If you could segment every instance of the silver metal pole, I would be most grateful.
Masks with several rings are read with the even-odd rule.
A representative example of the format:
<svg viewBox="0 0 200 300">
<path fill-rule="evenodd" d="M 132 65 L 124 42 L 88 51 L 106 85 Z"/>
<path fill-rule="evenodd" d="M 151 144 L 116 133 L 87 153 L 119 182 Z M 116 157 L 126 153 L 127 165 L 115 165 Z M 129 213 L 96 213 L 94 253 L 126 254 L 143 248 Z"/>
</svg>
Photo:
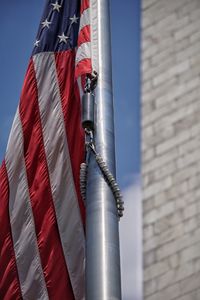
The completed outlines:
<svg viewBox="0 0 200 300">
<path fill-rule="evenodd" d="M 121 300 L 120 264 L 119 243 L 118 218 L 116 206 L 114 198 L 97 165 L 93 156 L 91 156 L 88 173 L 88 180 L 86 200 L 86 300 Z M 97 0 L 98 6 L 98 44 L 99 66 L 98 83 L 95 94 L 96 104 L 96 113 L 95 136 L 96 149 L 101 155 L 107 164 L 111 172 L 115 175 L 115 160 L 114 137 L 113 103 L 112 84 L 111 57 L 110 19 L 109 16 L 109 0 Z"/>
</svg>

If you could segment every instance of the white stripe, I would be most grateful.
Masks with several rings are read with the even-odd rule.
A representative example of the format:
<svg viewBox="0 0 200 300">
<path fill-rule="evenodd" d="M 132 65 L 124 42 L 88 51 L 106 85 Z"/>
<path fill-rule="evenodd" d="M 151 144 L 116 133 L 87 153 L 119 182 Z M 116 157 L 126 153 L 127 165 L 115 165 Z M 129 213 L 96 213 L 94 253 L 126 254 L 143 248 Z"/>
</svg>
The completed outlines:
<svg viewBox="0 0 200 300">
<path fill-rule="evenodd" d="M 80 98 L 81 100 L 84 93 L 82 86 L 81 77 L 80 75 L 77 80 L 78 87 L 79 89 Z"/>
<path fill-rule="evenodd" d="M 84 300 L 84 289 L 85 259 L 85 240 L 78 202 L 74 185 L 69 152 L 68 147 L 61 104 L 61 100 L 55 62 L 54 54 L 50 53 L 41 53 L 33 57 L 38 89 L 38 97 L 43 133 L 44 143 L 53 198 L 56 214 L 59 231 L 65 258 L 74 294 L 76 300 Z"/>
<path fill-rule="evenodd" d="M 88 25 L 90 25 L 90 10 L 89 8 L 85 10 L 84 10 L 81 16 L 80 21 L 79 31 L 81 31 L 82 28 Z"/>
<path fill-rule="evenodd" d="M 47 291 L 40 259 L 35 231 L 35 227 L 30 200 L 24 159 L 23 154 L 23 137 L 20 118 L 19 115 L 19 111 L 17 110 L 11 131 L 7 148 L 6 157 L 5 159 L 9 182 L 9 211 L 12 235 L 18 273 L 23 299 L 49 299 Z"/>
<path fill-rule="evenodd" d="M 91 51 L 92 67 L 93 71 L 99 72 L 99 59 L 98 48 L 99 50 L 98 43 L 98 13 L 97 15 L 98 5 L 97 0 L 90 0 L 90 30 L 91 34 L 90 38 L 91 44 Z"/>
<path fill-rule="evenodd" d="M 88 42 L 81 44 L 78 48 L 76 54 L 76 65 L 82 60 L 87 58 L 91 58 L 91 49 L 90 51 L 91 43 L 89 42 Z"/>
</svg>

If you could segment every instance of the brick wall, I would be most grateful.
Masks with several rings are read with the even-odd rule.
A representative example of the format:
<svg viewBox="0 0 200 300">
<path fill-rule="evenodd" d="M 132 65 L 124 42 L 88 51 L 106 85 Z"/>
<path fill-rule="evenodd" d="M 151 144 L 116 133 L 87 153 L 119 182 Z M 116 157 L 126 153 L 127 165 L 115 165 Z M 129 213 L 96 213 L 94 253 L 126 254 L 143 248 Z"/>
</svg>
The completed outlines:
<svg viewBox="0 0 200 300">
<path fill-rule="evenodd" d="M 142 130 L 142 165 L 143 187 L 143 253 L 144 275 L 144 300 L 200 300 L 200 294 L 200 0 L 143 0 L 142 7 Z"/>
</svg>

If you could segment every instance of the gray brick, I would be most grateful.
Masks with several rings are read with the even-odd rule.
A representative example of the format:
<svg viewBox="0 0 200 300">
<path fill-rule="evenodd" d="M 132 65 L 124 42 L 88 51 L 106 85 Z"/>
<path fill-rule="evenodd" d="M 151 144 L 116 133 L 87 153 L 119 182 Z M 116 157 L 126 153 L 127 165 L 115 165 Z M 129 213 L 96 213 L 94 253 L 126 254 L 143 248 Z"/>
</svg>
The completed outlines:
<svg viewBox="0 0 200 300">
<path fill-rule="evenodd" d="M 199 21 L 198 19 L 197 22 L 198 23 L 193 23 L 193 22 L 189 24 L 187 22 L 186 25 L 188 25 L 181 28 L 181 29 L 175 32 L 175 37 L 176 41 L 179 41 L 188 36 L 192 36 L 190 35 L 195 32 L 197 27 L 198 27 Z"/>
<path fill-rule="evenodd" d="M 183 215 L 184 215 L 184 219 L 187 219 L 193 217 L 198 213 L 197 208 L 197 207 L 196 203 L 192 203 L 191 205 L 187 205 L 184 210 Z"/>
<path fill-rule="evenodd" d="M 152 210 L 145 215 L 144 224 L 149 225 L 147 224 L 151 224 L 164 217 L 169 215 L 174 211 L 175 207 L 175 203 L 171 201 L 172 202 L 169 202 L 159 208 L 155 209 Z"/>
<path fill-rule="evenodd" d="M 161 261 L 163 262 L 161 262 L 154 264 L 151 266 L 147 268 L 146 269 L 144 272 L 144 281 L 148 281 L 151 277 L 151 279 L 156 277 L 164 273 L 169 270 L 169 266 L 168 266 L 167 262 Z"/>
<path fill-rule="evenodd" d="M 156 194 L 169 188 L 172 184 L 172 180 L 171 176 L 169 176 L 167 177 L 162 180 L 155 183 L 154 183 L 146 188 L 143 194 L 144 200 L 145 198 L 147 199 L 152 196 Z"/>
<path fill-rule="evenodd" d="M 144 240 L 146 240 L 150 239 L 153 235 L 153 225 L 147 225 L 149 226 L 145 226 L 143 230 L 143 234 Z"/>
<path fill-rule="evenodd" d="M 158 281 L 158 290 L 162 290 L 167 287 L 173 284 L 174 282 L 175 274 L 175 270 L 172 269 L 170 270 L 166 273 L 163 275 L 159 276 Z"/>
<path fill-rule="evenodd" d="M 156 260 L 155 250 L 154 252 L 154 250 L 147 252 L 144 257 L 143 263 L 145 268 L 151 265 L 155 264 Z"/>
<path fill-rule="evenodd" d="M 193 292 L 194 290 L 199 288 L 200 277 L 200 273 L 198 273 L 191 276 L 191 277 L 184 280 L 180 283 L 180 285 L 183 295 L 185 292 L 185 294 L 189 292 Z"/>
<path fill-rule="evenodd" d="M 141 120 L 142 132 L 141 136 L 143 189 L 143 217 L 144 289 L 144 300 L 200 300 L 200 294 L 200 169 L 200 87 L 200 4 L 198 0 L 143 0 L 142 29 L 142 65 L 141 69 L 142 75 L 142 107 Z"/>
<path fill-rule="evenodd" d="M 175 148 L 171 149 L 166 153 L 164 153 L 158 157 L 156 157 L 152 160 L 149 162 L 143 165 L 143 166 L 142 170 L 143 174 L 149 173 L 148 172 L 156 170 L 158 168 L 167 164 L 174 159 L 178 158 L 179 157 L 179 153 L 178 148 Z"/>
<path fill-rule="evenodd" d="M 194 230 L 198 227 L 197 220 L 197 219 L 193 217 L 189 219 L 184 222 L 184 232 L 186 233 L 190 232 Z"/>
<path fill-rule="evenodd" d="M 189 132 L 186 131 L 181 133 L 177 136 L 175 136 L 166 141 L 165 141 L 157 146 L 156 149 L 156 153 L 159 155 L 171 149 L 172 148 L 176 147 L 177 145 L 186 141 L 190 138 L 190 132 Z"/>
<path fill-rule="evenodd" d="M 150 296 L 145 298 L 147 300 L 171 300 L 175 299 L 177 300 L 178 298 L 181 294 L 181 289 L 179 284 L 173 284 L 165 289 L 154 294 Z"/>
<path fill-rule="evenodd" d="M 180 267 L 180 257 L 178 253 L 176 253 L 172 255 L 168 258 L 169 265 L 170 267 L 170 269 L 174 269 L 178 267 Z"/>
<path fill-rule="evenodd" d="M 181 252 L 181 262 L 184 263 L 188 261 L 190 261 L 197 258 L 200 258 L 200 243 L 196 243 L 198 244 L 192 245 L 192 246 L 185 249 Z"/>
<path fill-rule="evenodd" d="M 195 265 L 190 262 L 189 263 L 181 264 L 175 269 L 175 274 L 174 279 L 177 283 L 178 282 L 189 277 L 193 274 L 194 274 L 194 270 L 195 270 L 194 266 Z"/>
<path fill-rule="evenodd" d="M 174 66 L 169 69 L 165 70 L 166 71 L 162 73 L 157 76 L 153 79 L 153 86 L 156 86 L 171 78 L 173 76 L 178 75 L 188 70 L 190 66 L 189 60 L 183 60 L 178 64 Z"/>
<path fill-rule="evenodd" d="M 151 149 L 148 149 L 145 151 L 144 152 L 142 155 L 142 158 L 143 162 L 148 161 L 154 158 L 155 154 L 155 149 L 153 148 L 149 148 Z"/>
<path fill-rule="evenodd" d="M 177 299 L 180 300 L 199 300 L 200 293 L 200 289 L 199 289 L 197 290 L 196 290 L 192 292 L 190 292 L 190 293 L 179 298 Z"/>
<path fill-rule="evenodd" d="M 152 279 L 150 280 L 145 283 L 144 292 L 144 296 L 147 296 L 153 294 L 157 289 L 157 283 L 156 279 Z"/>
</svg>

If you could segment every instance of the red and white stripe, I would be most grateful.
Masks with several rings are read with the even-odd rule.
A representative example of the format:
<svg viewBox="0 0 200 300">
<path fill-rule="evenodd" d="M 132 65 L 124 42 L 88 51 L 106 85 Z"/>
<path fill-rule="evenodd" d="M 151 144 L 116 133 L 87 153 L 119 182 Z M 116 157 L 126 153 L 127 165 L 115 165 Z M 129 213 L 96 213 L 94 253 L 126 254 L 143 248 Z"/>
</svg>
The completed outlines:
<svg viewBox="0 0 200 300">
<path fill-rule="evenodd" d="M 44 145 L 49 177 L 52 193 L 52 197 L 63 251 L 68 271 L 71 276 L 71 282 L 76 299 L 82 299 L 84 292 L 84 286 L 82 282 L 84 275 L 85 241 L 81 217 L 76 193 L 75 189 L 68 145 L 68 140 L 66 139 L 67 133 L 65 129 L 64 118 L 62 111 L 62 102 L 59 87 L 54 54 L 50 53 L 41 53 L 33 58 L 38 90 L 38 97 L 39 107 L 43 132 Z M 50 71 L 46 74 L 40 71 L 44 68 L 46 68 Z M 50 100 L 52 105 L 48 105 Z M 76 150 L 78 153 L 79 149 Z"/>
<path fill-rule="evenodd" d="M 77 52 L 76 55 L 76 66 L 75 75 L 77 79 L 79 76 L 92 73 L 92 71 L 96 71 L 98 74 L 98 33 L 97 10 L 97 4 L 98 6 L 97 0 L 82 0 L 81 5 L 81 12 L 79 32 Z"/>
<path fill-rule="evenodd" d="M 78 81 L 81 76 L 94 70 L 98 72 L 97 59 L 98 40 L 97 33 L 97 0 L 83 0 L 81 4 L 81 12 L 79 36 L 77 49 L 58 53 L 39 53 L 31 58 L 26 75 L 18 108 L 11 131 L 5 158 L 0 171 L 0 299 L 8 300 L 25 299 L 81 300 L 85 299 L 84 283 L 85 271 L 85 238 L 84 231 L 85 213 L 79 187 L 79 169 L 84 157 L 84 137 L 80 119 L 80 91 Z"/>
<path fill-rule="evenodd" d="M 23 136 L 19 113 L 17 110 L 10 136 L 8 144 L 8 150 L 6 154 L 5 162 L 9 181 L 9 211 L 10 223 L 12 234 L 13 243 L 19 278 L 21 291 L 23 298 L 32 299 L 30 298 L 44 299 L 48 299 L 48 296 L 44 279 L 38 248 L 33 215 L 31 205 L 25 167 L 25 163 L 23 155 Z"/>
<path fill-rule="evenodd" d="M 75 52 L 69 51 L 55 55 L 51 53 L 42 53 L 34 56 L 29 65 L 25 80 L 19 107 L 12 128 L 7 149 L 4 166 L 1 170 L 1 182 L 5 182 L 2 188 L 3 201 L 7 203 L 8 214 L 1 210 L 1 226 L 6 215 L 8 228 L 4 230 L 9 232 L 9 247 L 12 247 L 12 252 L 13 265 L 6 265 L 1 277 L 6 280 L 14 271 L 17 275 L 18 292 L 16 297 L 16 287 L 7 294 L 5 282 L 0 289 L 3 299 L 67 299 L 84 299 L 85 240 L 83 227 L 84 213 L 83 206 L 80 197 L 78 201 L 79 189 L 78 185 L 79 171 L 79 165 L 83 158 L 83 135 L 80 126 L 80 104 L 77 84 L 74 84 L 73 76 L 63 74 L 63 64 L 73 71 L 74 67 Z M 5 236 L 1 236 L 1 240 L 5 240 Z"/>
</svg>

